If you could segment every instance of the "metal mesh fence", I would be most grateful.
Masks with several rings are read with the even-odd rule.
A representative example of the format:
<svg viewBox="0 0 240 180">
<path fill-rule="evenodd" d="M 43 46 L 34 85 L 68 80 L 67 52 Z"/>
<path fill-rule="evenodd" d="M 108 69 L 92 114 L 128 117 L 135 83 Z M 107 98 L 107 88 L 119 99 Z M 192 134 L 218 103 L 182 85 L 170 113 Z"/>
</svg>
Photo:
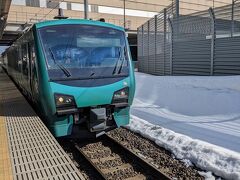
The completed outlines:
<svg viewBox="0 0 240 180">
<path fill-rule="evenodd" d="M 155 62 L 155 72 L 153 73 L 163 75 L 164 69 L 164 58 L 165 60 L 164 51 L 165 53 L 164 45 L 165 35 L 164 22 L 165 24 L 164 17 L 165 19 L 164 14 L 165 13 L 161 13 L 155 17 L 156 29 L 156 36 L 155 41 L 156 39 L 156 44 L 155 49 L 156 47 Z"/>
<path fill-rule="evenodd" d="M 139 71 L 142 72 L 158 75 L 170 74 L 170 63 L 168 60 L 170 56 L 170 42 L 171 36 L 170 32 L 169 23 L 167 22 L 167 18 L 172 18 L 176 13 L 176 3 L 172 3 L 168 8 L 166 8 L 153 18 L 148 21 L 137 29 L 138 33 L 138 55 L 139 67 Z"/>
<path fill-rule="evenodd" d="M 138 49 L 139 71 L 151 74 L 160 75 L 227 75 L 240 74 L 240 2 L 235 0 L 233 4 L 217 8 L 186 15 L 180 15 L 178 9 L 179 5 L 173 3 L 147 22 L 142 26 L 138 28 Z"/>
<path fill-rule="evenodd" d="M 174 75 L 186 75 L 184 74 L 192 75 L 196 74 L 201 75 L 208 75 L 210 71 L 211 48 L 211 39 L 206 39 L 207 36 L 211 35 L 211 18 L 208 12 L 202 12 L 200 13 L 196 13 L 193 15 L 184 15 L 174 18 L 170 20 L 172 24 L 172 37 L 173 41 L 172 46 L 172 69 L 171 74 Z"/>
<path fill-rule="evenodd" d="M 234 74 L 240 74 L 240 2 L 235 1 L 231 6 L 227 6 L 220 8 L 215 9 L 215 29 L 216 33 L 215 46 L 215 54 L 213 66 L 213 72 L 215 75 Z"/>
</svg>

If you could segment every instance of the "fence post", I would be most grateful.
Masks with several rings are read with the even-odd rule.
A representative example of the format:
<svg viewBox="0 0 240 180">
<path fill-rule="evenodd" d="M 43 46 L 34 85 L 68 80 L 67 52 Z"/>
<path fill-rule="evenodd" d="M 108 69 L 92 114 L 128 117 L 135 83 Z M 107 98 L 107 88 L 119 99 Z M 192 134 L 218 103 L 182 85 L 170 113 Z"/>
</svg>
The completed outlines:
<svg viewBox="0 0 240 180">
<path fill-rule="evenodd" d="M 209 8 L 209 12 L 211 20 L 211 64 L 210 75 L 213 75 L 214 70 L 214 66 L 215 50 L 215 45 L 216 33 L 215 20 L 215 16 L 214 12 L 212 8 Z"/>
<path fill-rule="evenodd" d="M 174 74 L 173 73 L 173 67 L 172 69 L 173 61 L 173 35 L 174 37 L 173 33 L 173 29 L 172 20 L 171 22 L 170 18 L 168 18 L 168 21 L 170 29 L 170 35 L 171 33 L 170 39 L 171 43 L 170 41 L 170 75 Z"/>
<path fill-rule="evenodd" d="M 139 66 L 140 62 L 139 60 L 140 54 L 140 50 L 139 52 L 140 48 L 140 43 L 139 38 L 140 40 L 140 35 L 139 30 L 140 32 L 140 27 L 138 27 L 137 30 L 137 58 L 138 69 L 139 71 Z M 134 70 L 136 67 L 136 62 L 134 65 Z"/>
<path fill-rule="evenodd" d="M 176 10 L 175 14 L 176 12 L 176 18 L 179 18 L 179 8 L 180 10 L 179 6 L 180 8 L 179 1 L 180 0 L 175 0 Z"/>
<path fill-rule="evenodd" d="M 154 70 L 154 74 L 156 74 L 156 68 L 157 54 L 157 15 L 155 15 L 154 19 L 155 17 L 155 32 L 154 37 L 155 35 L 154 39 L 155 37 L 155 54 L 154 52 L 155 56 L 155 59 L 154 64 L 155 62 Z"/>
<path fill-rule="evenodd" d="M 167 21 L 167 10 L 168 9 L 164 8 L 164 32 L 163 47 L 163 75 L 165 75 L 165 68 L 166 54 L 166 41 L 167 33 L 166 35 Z"/>
<path fill-rule="evenodd" d="M 138 58 L 138 71 L 143 72 L 143 66 L 144 68 L 143 63 L 143 61 L 142 60 L 144 52 L 142 51 L 144 50 L 143 43 L 144 42 L 143 39 L 144 35 L 143 37 L 143 24 L 140 28 L 141 34 L 141 42 L 138 43 L 141 43 L 141 52 L 140 57 L 141 55 L 141 61 L 139 57 Z M 138 53 L 139 55 L 139 52 Z"/>
<path fill-rule="evenodd" d="M 144 36 L 144 33 L 143 35 L 144 31 L 143 25 L 141 26 L 142 36 L 142 43 L 141 41 L 142 45 L 142 57 L 144 54 L 144 46 L 143 48 L 144 38 L 143 40 Z"/>
<path fill-rule="evenodd" d="M 150 55 L 149 51 L 150 47 L 149 49 L 150 42 L 149 44 L 150 34 L 150 21 L 147 22 L 148 28 L 147 32 L 148 30 L 148 51 L 147 58 L 148 56 L 147 63 L 147 73 L 149 73 L 149 53 Z"/>
<path fill-rule="evenodd" d="M 175 14 L 176 12 L 175 17 L 172 18 L 175 18 L 175 23 L 174 21 L 175 27 L 176 36 L 179 32 L 179 22 L 180 8 L 180 2 L 179 1 L 181 0 L 175 0 L 176 10 Z"/>
<path fill-rule="evenodd" d="M 232 4 L 231 13 L 231 38 L 233 36 L 234 30 L 234 12 L 235 0 L 232 0 Z"/>
</svg>

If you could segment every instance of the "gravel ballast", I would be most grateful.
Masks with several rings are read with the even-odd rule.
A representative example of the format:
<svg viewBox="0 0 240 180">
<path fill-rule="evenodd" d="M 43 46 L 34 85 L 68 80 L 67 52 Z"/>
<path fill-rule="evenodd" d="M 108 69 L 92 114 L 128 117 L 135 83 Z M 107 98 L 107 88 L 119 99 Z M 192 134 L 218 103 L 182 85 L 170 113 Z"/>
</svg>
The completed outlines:
<svg viewBox="0 0 240 180">
<path fill-rule="evenodd" d="M 125 145 L 124 146 L 133 151 L 146 160 L 162 171 L 169 176 L 174 179 L 200 179 L 198 180 L 205 179 L 198 172 L 196 168 L 192 166 L 188 166 L 183 162 L 174 158 L 171 154 L 171 153 L 162 148 L 158 146 L 153 142 L 143 137 L 124 128 L 118 128 L 108 133 L 108 136 L 109 135 L 116 140 L 121 143 Z"/>
</svg>

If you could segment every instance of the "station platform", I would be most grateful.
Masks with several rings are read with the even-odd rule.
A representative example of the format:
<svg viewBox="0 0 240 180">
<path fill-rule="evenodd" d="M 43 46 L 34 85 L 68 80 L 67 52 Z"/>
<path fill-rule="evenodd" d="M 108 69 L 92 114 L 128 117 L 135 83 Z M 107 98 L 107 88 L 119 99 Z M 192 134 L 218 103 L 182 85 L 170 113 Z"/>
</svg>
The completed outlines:
<svg viewBox="0 0 240 180">
<path fill-rule="evenodd" d="M 47 179 L 71 179 L 75 180 L 84 179 L 84 178 L 56 140 L 37 115 L 7 75 L 3 71 L 0 74 L 0 180 L 7 180 L 14 179 L 18 180 Z"/>
</svg>

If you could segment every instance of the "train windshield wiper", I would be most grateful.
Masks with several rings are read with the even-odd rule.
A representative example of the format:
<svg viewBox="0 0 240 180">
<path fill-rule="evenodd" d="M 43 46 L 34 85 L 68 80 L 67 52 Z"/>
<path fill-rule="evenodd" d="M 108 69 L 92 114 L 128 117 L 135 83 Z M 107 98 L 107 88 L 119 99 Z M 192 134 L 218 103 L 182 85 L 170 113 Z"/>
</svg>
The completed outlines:
<svg viewBox="0 0 240 180">
<path fill-rule="evenodd" d="M 53 59 L 54 63 L 62 70 L 67 77 L 70 77 L 71 75 L 71 73 L 62 65 L 56 62 L 56 60 L 52 51 L 50 47 L 49 46 L 49 50 Z"/>
<path fill-rule="evenodd" d="M 123 56 L 121 64 L 118 71 L 118 74 L 120 74 L 122 70 L 123 65 L 126 59 L 125 55 L 126 53 L 126 47 L 124 47 L 123 50 Z"/>
<path fill-rule="evenodd" d="M 112 74 L 113 76 L 116 72 L 119 62 L 122 58 L 122 48 L 120 48 L 119 51 L 119 57 L 116 62 L 113 70 Z"/>
</svg>

